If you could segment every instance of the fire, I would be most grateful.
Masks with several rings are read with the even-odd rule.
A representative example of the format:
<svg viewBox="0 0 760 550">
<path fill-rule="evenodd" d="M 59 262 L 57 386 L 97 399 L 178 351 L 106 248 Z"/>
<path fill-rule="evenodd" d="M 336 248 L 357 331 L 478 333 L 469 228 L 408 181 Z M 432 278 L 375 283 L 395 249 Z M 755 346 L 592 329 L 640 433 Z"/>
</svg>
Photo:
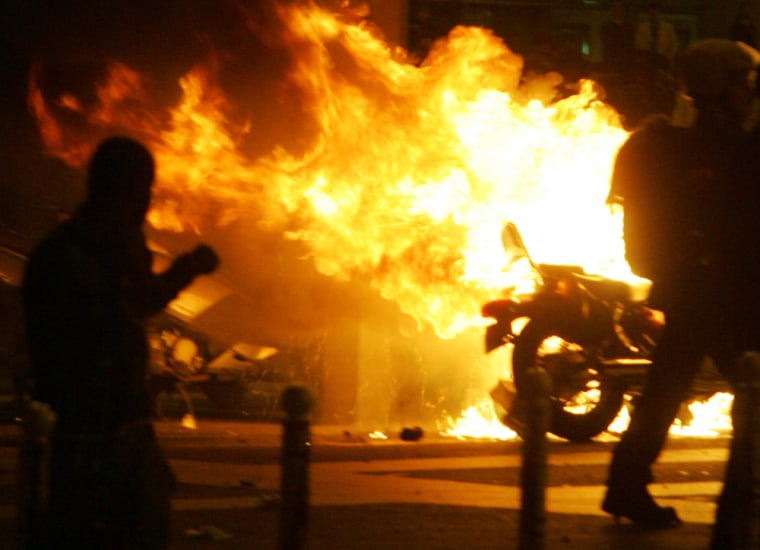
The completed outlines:
<svg viewBox="0 0 760 550">
<path fill-rule="evenodd" d="M 33 81 L 31 99 L 50 152 L 80 167 L 97 140 L 107 133 L 128 132 L 147 141 L 156 155 L 160 172 L 150 222 L 155 228 L 202 233 L 245 216 L 252 202 L 265 199 L 281 211 L 270 221 L 287 229 L 288 237 L 306 244 L 319 272 L 343 280 L 367 278 L 382 296 L 399 304 L 401 310 L 446 338 L 480 323 L 479 306 L 511 284 L 504 272 L 499 230 L 507 219 L 517 223 L 538 260 L 573 261 L 596 271 L 622 265 L 619 219 L 604 206 L 613 155 L 626 136 L 614 111 L 596 98 L 592 82 L 585 82 L 577 95 L 547 105 L 519 86 L 522 60 L 487 29 L 459 27 L 439 43 L 422 66 L 411 65 L 401 49 L 388 47 L 368 25 L 347 23 L 310 3 L 277 6 L 283 28 L 278 45 L 292 53 L 287 85 L 296 86 L 318 131 L 308 149 L 299 155 L 277 146 L 258 158 L 248 157 L 242 143 L 257 128 L 230 102 L 217 77 L 221 62 L 213 55 L 180 79 L 181 99 L 168 113 L 154 113 L 144 87 L 149 78 L 118 62 L 111 64 L 88 110 L 71 94 L 57 100 L 78 108 L 93 131 L 76 135 L 59 122 Z"/>
<path fill-rule="evenodd" d="M 677 419 L 670 427 L 670 434 L 685 437 L 713 437 L 732 432 L 731 411 L 734 396 L 728 393 L 720 392 L 703 401 L 693 401 L 687 405 L 691 418 L 685 421 Z M 501 424 L 493 409 L 492 402 L 488 400 L 466 409 L 459 418 L 448 418 L 440 431 L 445 435 L 458 438 L 510 440 L 519 437 L 516 433 Z M 626 429 L 630 421 L 629 407 L 624 406 L 605 432 L 619 437 Z"/>
<path fill-rule="evenodd" d="M 688 436 L 715 436 L 721 433 L 731 433 L 732 425 L 730 412 L 733 401 L 733 394 L 720 392 L 715 394 L 705 401 L 695 401 L 689 404 L 689 411 L 692 417 L 688 422 L 676 422 L 671 427 L 670 433 Z"/>
<path fill-rule="evenodd" d="M 467 408 L 458 419 L 448 418 L 444 426 L 439 426 L 440 430 L 444 435 L 461 439 L 474 438 L 505 440 L 517 439 L 517 433 L 503 425 L 497 416 L 490 401 L 486 401 L 477 405 Z"/>
<path fill-rule="evenodd" d="M 156 156 L 159 170 L 149 223 L 158 230 L 205 234 L 253 216 L 258 225 L 302 244 L 319 272 L 340 281 L 363 280 L 423 328 L 445 339 L 481 325 L 480 305 L 522 284 L 526 273 L 508 271 L 500 237 L 504 222 L 515 222 L 537 261 L 580 264 L 592 272 L 630 273 L 623 258 L 621 216 L 604 205 L 614 154 L 627 136 L 616 112 L 597 97 L 594 83 L 583 81 L 575 95 L 557 100 L 557 74 L 523 83 L 522 59 L 488 29 L 460 26 L 435 45 L 425 62 L 416 66 L 403 49 L 387 45 L 370 24 L 342 18 L 308 2 L 275 4 L 273 31 L 250 15 L 246 29 L 287 61 L 282 81 L 271 87 L 271 111 L 290 99 L 301 113 L 289 144 L 266 140 L 267 131 L 243 102 L 233 102 L 220 77 L 230 52 L 212 52 L 178 80 L 179 99 L 167 107 L 149 94 L 152 78 L 118 61 L 111 62 L 89 103 L 72 92 L 50 99 L 42 92 L 41 68 L 32 74 L 29 98 L 48 152 L 80 168 L 103 136 L 125 132 L 145 141 Z M 76 126 L 63 123 L 62 111 L 79 118 Z"/>
</svg>

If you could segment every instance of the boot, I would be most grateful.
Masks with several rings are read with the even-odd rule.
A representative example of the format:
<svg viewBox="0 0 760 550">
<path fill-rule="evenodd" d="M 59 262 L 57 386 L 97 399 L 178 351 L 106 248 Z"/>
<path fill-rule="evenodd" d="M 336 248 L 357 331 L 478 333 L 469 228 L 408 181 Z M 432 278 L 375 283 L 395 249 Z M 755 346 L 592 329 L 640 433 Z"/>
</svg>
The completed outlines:
<svg viewBox="0 0 760 550">
<path fill-rule="evenodd" d="M 659 506 L 648 492 L 645 485 L 633 487 L 608 487 L 602 506 L 602 510 L 614 516 L 616 523 L 623 517 L 635 523 L 648 527 L 659 528 L 674 527 L 682 523 L 680 519 L 673 508 Z"/>
</svg>

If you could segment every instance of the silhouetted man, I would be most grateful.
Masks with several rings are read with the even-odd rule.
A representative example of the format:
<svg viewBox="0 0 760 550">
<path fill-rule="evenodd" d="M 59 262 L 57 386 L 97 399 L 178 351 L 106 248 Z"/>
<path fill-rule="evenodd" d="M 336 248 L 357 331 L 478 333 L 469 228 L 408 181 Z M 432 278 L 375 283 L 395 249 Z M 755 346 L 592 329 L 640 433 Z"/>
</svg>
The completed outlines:
<svg viewBox="0 0 760 550">
<path fill-rule="evenodd" d="M 50 501 L 45 547 L 66 548 L 164 548 L 169 538 L 170 495 L 175 479 L 158 445 L 150 420 L 151 410 L 146 384 L 148 349 L 142 320 L 159 312 L 198 275 L 213 272 L 219 261 L 212 249 L 204 245 L 178 258 L 167 272 L 154 275 L 142 228 L 150 204 L 155 162 L 147 149 L 134 140 L 118 137 L 101 143 L 89 164 L 86 200 L 79 210 L 40 243 L 29 260 L 22 290 L 35 399 L 49 404 L 58 417 L 51 444 Z"/>
<path fill-rule="evenodd" d="M 745 50 L 729 40 L 710 39 L 692 45 L 684 52 L 680 65 L 685 90 L 693 99 L 697 114 L 693 128 L 675 127 L 663 118 L 634 133 L 618 152 L 613 173 L 612 199 L 624 203 L 624 228 L 627 257 L 633 272 L 653 280 L 650 302 L 666 314 L 665 330 L 657 346 L 645 388 L 634 409 L 629 426 L 615 450 L 609 472 L 608 488 L 602 507 L 608 513 L 652 526 L 676 525 L 680 522 L 674 508 L 658 506 L 646 488 L 653 479 L 651 467 L 660 453 L 678 409 L 687 396 L 702 359 L 711 355 L 723 372 L 732 365 L 739 350 L 746 345 L 734 336 L 737 312 L 732 310 L 727 290 L 743 278 L 725 247 L 736 223 L 734 208 L 737 165 L 749 143 L 744 126 L 754 97 L 753 78 L 754 60 Z"/>
</svg>

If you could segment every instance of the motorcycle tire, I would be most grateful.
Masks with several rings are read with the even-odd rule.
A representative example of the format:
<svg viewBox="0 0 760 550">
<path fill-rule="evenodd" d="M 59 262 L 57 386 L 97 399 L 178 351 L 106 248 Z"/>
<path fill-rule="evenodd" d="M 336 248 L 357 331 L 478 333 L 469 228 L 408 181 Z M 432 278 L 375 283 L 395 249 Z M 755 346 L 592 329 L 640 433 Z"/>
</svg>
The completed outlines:
<svg viewBox="0 0 760 550">
<path fill-rule="evenodd" d="M 527 369 L 534 367 L 544 368 L 550 375 L 552 379 L 550 432 L 558 437 L 576 442 L 589 440 L 606 430 L 619 413 L 624 402 L 624 387 L 620 382 L 599 372 L 593 362 L 584 351 L 584 347 L 560 331 L 532 320 L 525 326 L 515 341 L 512 357 L 513 376 L 518 398 L 525 398 L 521 393 Z"/>
</svg>

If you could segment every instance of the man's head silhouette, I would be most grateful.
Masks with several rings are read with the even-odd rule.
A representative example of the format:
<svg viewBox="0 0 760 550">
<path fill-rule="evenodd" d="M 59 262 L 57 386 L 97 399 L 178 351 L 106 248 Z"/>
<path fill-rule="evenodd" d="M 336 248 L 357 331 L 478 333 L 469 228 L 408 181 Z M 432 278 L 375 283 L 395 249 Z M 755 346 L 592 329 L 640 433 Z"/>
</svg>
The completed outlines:
<svg viewBox="0 0 760 550">
<path fill-rule="evenodd" d="M 89 206 L 101 211 L 120 212 L 124 215 L 123 221 L 140 225 L 150 205 L 151 189 L 155 174 L 155 164 L 151 153 L 140 143 L 132 139 L 124 137 L 114 137 L 106 140 L 99 145 L 90 161 L 87 184 L 87 202 Z"/>
</svg>

